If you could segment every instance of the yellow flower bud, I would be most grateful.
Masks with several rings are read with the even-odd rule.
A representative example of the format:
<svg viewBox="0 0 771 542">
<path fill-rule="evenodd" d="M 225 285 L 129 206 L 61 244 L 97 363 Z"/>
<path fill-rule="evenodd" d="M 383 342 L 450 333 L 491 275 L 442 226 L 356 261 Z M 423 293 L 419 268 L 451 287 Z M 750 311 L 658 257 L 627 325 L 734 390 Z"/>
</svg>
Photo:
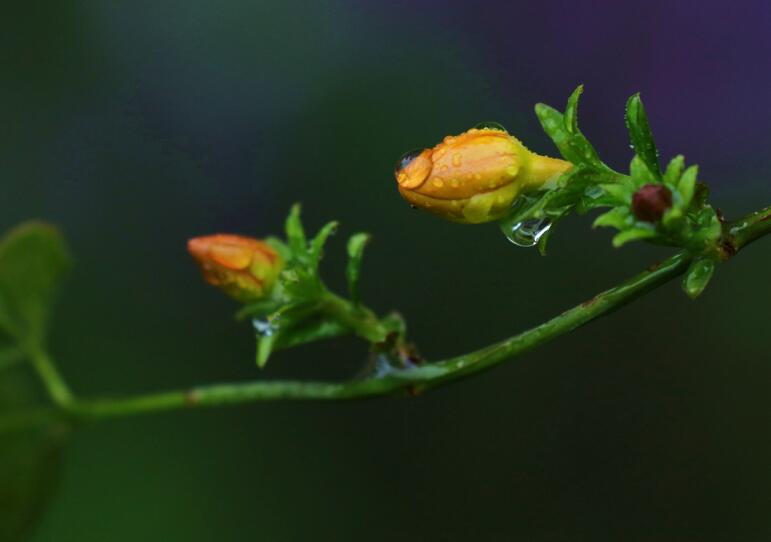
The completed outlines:
<svg viewBox="0 0 771 542">
<path fill-rule="evenodd" d="M 266 243 L 252 238 L 229 234 L 218 234 L 193 238 L 188 241 L 188 250 L 201 268 L 204 278 L 208 283 L 221 289 L 227 294 L 239 301 L 247 303 L 256 301 L 264 297 L 271 291 L 284 264 L 278 253 Z"/>
<path fill-rule="evenodd" d="M 396 177 L 400 193 L 410 204 L 449 220 L 462 223 L 482 223 L 500 219 L 505 215 L 518 195 L 549 187 L 560 175 L 573 165 L 568 162 L 536 154 L 530 151 L 517 139 L 500 128 L 474 128 L 457 136 L 448 136 L 439 144 L 432 148 L 405 155 L 397 166 Z"/>
</svg>

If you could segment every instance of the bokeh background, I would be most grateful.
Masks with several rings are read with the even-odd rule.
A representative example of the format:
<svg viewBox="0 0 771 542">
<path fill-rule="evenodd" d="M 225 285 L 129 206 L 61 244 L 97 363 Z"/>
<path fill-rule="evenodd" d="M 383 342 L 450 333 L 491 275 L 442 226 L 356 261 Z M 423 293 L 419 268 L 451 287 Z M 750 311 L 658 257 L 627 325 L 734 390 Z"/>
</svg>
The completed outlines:
<svg viewBox="0 0 771 542">
<path fill-rule="evenodd" d="M 560 107 L 578 82 L 587 85 L 581 115 L 583 129 L 609 164 L 624 169 L 631 157 L 622 117 L 627 96 L 641 90 L 664 158 L 682 152 L 711 184 L 714 201 L 730 218 L 771 202 L 771 5 L 767 1 L 629 2 L 292 1 L 134 2 L 15 2 L 3 7 L 0 28 L 0 229 L 34 216 L 57 223 L 67 235 L 78 263 L 60 301 L 51 346 L 74 389 L 84 395 L 161 390 L 212 381 L 283 377 L 340 379 L 354 374 L 366 358 L 363 344 L 344 339 L 278 354 L 262 373 L 254 367 L 251 329 L 232 321 L 233 304 L 202 283 L 184 248 L 187 237 L 221 230 L 260 235 L 278 232 L 290 203 L 301 200 L 311 229 L 334 217 L 344 226 L 329 248 L 324 270 L 331 286 L 343 288 L 344 236 L 365 228 L 375 235 L 365 260 L 364 297 L 378 310 L 400 309 L 423 353 L 433 359 L 469 351 L 538 323 L 664 257 L 668 251 L 638 245 L 612 250 L 609 231 L 591 231 L 589 217 L 570 218 L 553 236 L 548 257 L 509 244 L 493 225 L 463 228 L 412 210 L 397 196 L 391 168 L 398 155 L 485 120 L 498 120 L 538 152 L 555 153 L 531 111 L 538 100 Z M 166 414 L 94 425 L 76 434 L 68 450 L 59 490 L 32 539 L 38 542 L 168 540 L 304 540 L 761 541 L 771 539 L 770 241 L 762 240 L 721 269 L 703 298 L 691 303 L 674 283 L 600 321 L 495 370 L 415 399 L 392 398 L 352 403 L 268 403 L 218 410 Z"/>
</svg>

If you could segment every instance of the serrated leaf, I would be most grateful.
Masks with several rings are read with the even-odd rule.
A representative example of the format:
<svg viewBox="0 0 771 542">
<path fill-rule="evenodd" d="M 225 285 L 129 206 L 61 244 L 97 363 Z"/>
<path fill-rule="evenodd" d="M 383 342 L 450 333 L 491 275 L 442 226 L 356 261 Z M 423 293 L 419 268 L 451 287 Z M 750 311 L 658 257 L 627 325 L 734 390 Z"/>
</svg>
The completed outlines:
<svg viewBox="0 0 771 542">
<path fill-rule="evenodd" d="M 569 98 L 567 104 L 564 117 L 564 125 L 569 134 L 573 135 L 580 134 L 578 127 L 578 104 L 580 97 L 583 92 L 583 85 L 579 85 L 573 92 Z"/>
<path fill-rule="evenodd" d="M 633 228 L 622 231 L 613 237 L 612 243 L 615 248 L 618 248 L 632 241 L 651 238 L 656 236 L 655 230 L 646 228 Z"/>
<path fill-rule="evenodd" d="M 298 202 L 292 206 L 289 214 L 286 220 L 285 227 L 287 240 L 294 257 L 302 261 L 306 258 L 308 250 L 307 240 L 300 216 L 301 212 L 301 207 Z"/>
<path fill-rule="evenodd" d="M 601 160 L 592 146 L 577 127 L 577 112 L 578 102 L 583 86 L 579 86 L 573 93 L 568 102 L 568 114 L 564 115 L 553 108 L 544 104 L 537 104 L 534 110 L 544 130 L 558 148 L 563 157 L 575 165 L 587 167 L 601 171 L 610 171 Z"/>
<path fill-rule="evenodd" d="M 682 203 L 683 207 L 688 208 L 693 199 L 698 172 L 698 166 L 694 165 L 686 169 L 680 178 L 677 187 L 677 189 L 681 196 L 683 201 Z"/>
<path fill-rule="evenodd" d="M 713 275 L 715 267 L 715 261 L 705 258 L 701 258 L 693 261 L 690 266 L 683 280 L 682 287 L 686 294 L 692 299 L 696 299 L 705 289 Z"/>
<path fill-rule="evenodd" d="M 348 257 L 348 262 L 346 268 L 346 276 L 349 292 L 352 302 L 356 305 L 360 304 L 359 288 L 358 288 L 364 251 L 371 237 L 368 233 L 357 233 L 350 237 L 347 247 Z"/>
<path fill-rule="evenodd" d="M 313 270 L 316 272 L 320 261 L 323 256 L 323 249 L 327 240 L 336 230 L 338 226 L 338 221 L 331 221 L 324 225 L 311 242 L 309 251 L 310 265 Z"/>
<path fill-rule="evenodd" d="M 58 231 L 51 226 L 36 222 L 29 222 L 14 228 L 0 241 L 0 330 L 17 341 L 31 345 L 40 345 L 43 341 L 53 302 L 62 280 L 71 267 L 71 260 L 64 240 Z"/>
<path fill-rule="evenodd" d="M 677 155 L 668 164 L 663 178 L 664 182 L 671 188 L 677 188 L 677 186 L 684 169 L 684 157 L 681 155 Z"/>
<path fill-rule="evenodd" d="M 631 141 L 636 153 L 646 165 L 651 174 L 653 174 L 656 180 L 661 180 L 660 167 L 658 154 L 645 110 L 638 93 L 630 97 L 627 102 L 625 118 Z"/>
<path fill-rule="evenodd" d="M 622 230 L 629 226 L 631 215 L 629 209 L 626 207 L 616 207 L 596 218 L 592 226 L 593 228 L 600 227 L 611 227 Z"/>
</svg>

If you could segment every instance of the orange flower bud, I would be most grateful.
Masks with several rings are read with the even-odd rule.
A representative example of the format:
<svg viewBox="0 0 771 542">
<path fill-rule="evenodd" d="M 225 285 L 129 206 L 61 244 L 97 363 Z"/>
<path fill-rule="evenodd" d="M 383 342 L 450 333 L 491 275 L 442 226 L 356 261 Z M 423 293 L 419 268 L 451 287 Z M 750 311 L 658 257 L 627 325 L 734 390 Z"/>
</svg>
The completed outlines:
<svg viewBox="0 0 771 542">
<path fill-rule="evenodd" d="M 502 218 L 520 193 L 546 188 L 572 165 L 565 161 L 538 155 L 530 151 L 517 139 L 501 129 L 485 127 L 472 129 L 458 136 L 446 136 L 444 141 L 433 148 L 405 155 L 397 166 L 396 177 L 402 197 L 415 206 L 449 220 L 462 223 L 482 223 Z"/>
<path fill-rule="evenodd" d="M 229 234 L 218 234 L 193 238 L 188 241 L 188 250 L 201 268 L 204 278 L 208 283 L 221 289 L 227 294 L 239 301 L 247 303 L 256 301 L 266 296 L 274 286 L 277 278 L 283 267 L 283 262 L 278 253 L 266 243 L 252 238 Z"/>
</svg>

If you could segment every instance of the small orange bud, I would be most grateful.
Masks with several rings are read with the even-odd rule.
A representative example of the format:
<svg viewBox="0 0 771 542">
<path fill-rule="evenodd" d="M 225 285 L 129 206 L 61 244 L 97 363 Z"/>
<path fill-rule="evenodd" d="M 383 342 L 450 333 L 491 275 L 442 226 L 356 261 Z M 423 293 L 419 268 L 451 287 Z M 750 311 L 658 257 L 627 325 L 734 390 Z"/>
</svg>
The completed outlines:
<svg viewBox="0 0 771 542">
<path fill-rule="evenodd" d="M 395 173 L 401 195 L 411 204 L 449 220 L 464 223 L 482 223 L 502 218 L 520 193 L 540 189 L 572 166 L 569 162 L 538 155 L 530 151 L 517 139 L 501 129 L 485 127 L 472 129 L 457 136 L 448 136 L 432 149 L 427 149 L 405 155 L 397 166 Z"/>
<path fill-rule="evenodd" d="M 256 301 L 266 296 L 273 287 L 284 264 L 277 252 L 266 243 L 252 238 L 230 234 L 217 234 L 193 238 L 188 241 L 188 250 L 201 268 L 204 278 L 208 283 L 221 289 L 236 300 L 247 303 Z"/>
</svg>

